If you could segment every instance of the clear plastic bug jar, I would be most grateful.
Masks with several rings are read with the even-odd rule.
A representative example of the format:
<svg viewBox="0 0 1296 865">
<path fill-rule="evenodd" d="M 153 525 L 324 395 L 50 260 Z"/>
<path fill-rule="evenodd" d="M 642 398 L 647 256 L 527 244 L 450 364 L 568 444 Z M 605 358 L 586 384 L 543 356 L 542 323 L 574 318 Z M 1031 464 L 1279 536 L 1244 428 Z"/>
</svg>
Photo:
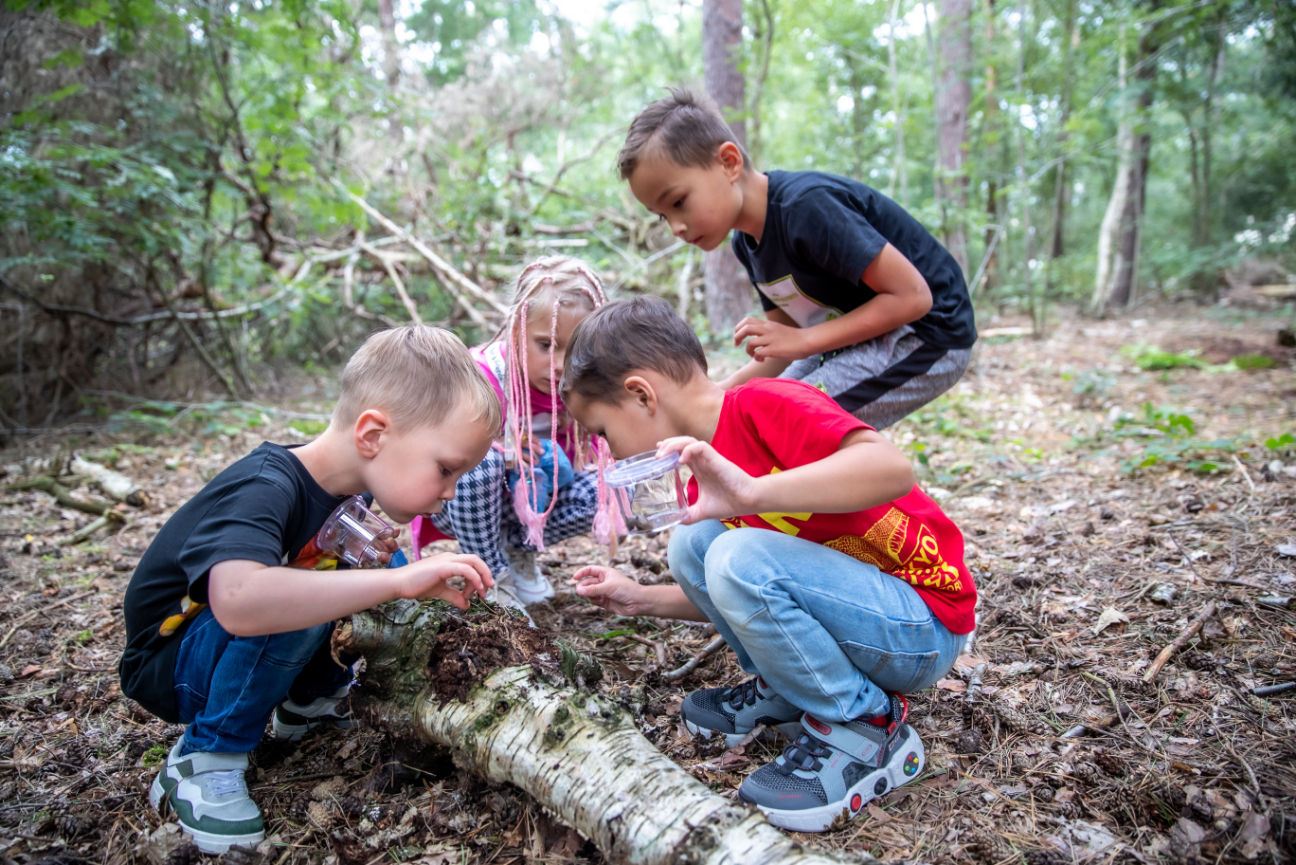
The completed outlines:
<svg viewBox="0 0 1296 865">
<path fill-rule="evenodd" d="M 324 524 L 317 536 L 321 550 L 336 556 L 353 567 L 365 569 L 387 567 L 390 556 L 387 541 L 396 536 L 396 530 L 366 507 L 362 497 L 353 496 L 338 507 Z"/>
<path fill-rule="evenodd" d="M 657 459 L 655 451 L 649 451 L 617 462 L 605 475 L 605 481 L 623 517 L 630 533 L 654 533 L 678 524 L 686 517 L 688 506 L 684 484 L 679 474 L 679 453 L 672 453 Z"/>
</svg>

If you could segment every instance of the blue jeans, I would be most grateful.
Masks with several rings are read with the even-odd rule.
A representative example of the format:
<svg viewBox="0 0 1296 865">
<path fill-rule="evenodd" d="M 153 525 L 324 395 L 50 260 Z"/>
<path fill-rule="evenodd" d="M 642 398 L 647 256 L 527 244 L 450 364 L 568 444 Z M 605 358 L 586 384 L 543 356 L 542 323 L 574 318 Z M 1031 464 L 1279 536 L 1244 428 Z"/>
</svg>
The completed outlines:
<svg viewBox="0 0 1296 865">
<path fill-rule="evenodd" d="M 351 668 L 339 666 L 330 655 L 331 622 L 298 631 L 254 637 L 235 637 L 223 629 L 208 607 L 189 623 L 182 636 L 176 660 L 174 693 L 182 722 L 188 724 L 182 754 L 196 752 L 249 753 L 258 745 L 273 709 L 287 696 L 302 704 L 333 693 L 351 680 Z"/>
<path fill-rule="evenodd" d="M 675 528 L 667 553 L 672 573 L 690 601 L 709 619 L 733 649 L 744 671 L 761 675 L 769 686 L 798 708 L 831 722 L 883 715 L 889 706 L 886 692 L 906 693 L 927 688 L 949 672 L 966 639 L 950 632 L 933 614 L 915 590 L 906 582 L 836 550 L 780 532 L 755 528 L 728 529 L 715 520 Z"/>
</svg>

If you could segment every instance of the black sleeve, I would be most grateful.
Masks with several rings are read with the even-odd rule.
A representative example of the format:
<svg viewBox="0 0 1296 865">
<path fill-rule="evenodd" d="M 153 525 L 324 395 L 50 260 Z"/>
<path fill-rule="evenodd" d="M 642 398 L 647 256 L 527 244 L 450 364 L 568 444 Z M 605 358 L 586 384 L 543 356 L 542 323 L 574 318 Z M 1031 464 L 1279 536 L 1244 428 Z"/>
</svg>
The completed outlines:
<svg viewBox="0 0 1296 865">
<path fill-rule="evenodd" d="M 189 583 L 189 598 L 200 603 L 207 603 L 207 576 L 212 566 L 222 561 L 238 559 L 254 561 L 272 567 L 282 564 L 288 524 L 297 505 L 295 494 L 281 484 L 262 475 L 230 486 L 199 520 L 178 553 L 177 560 Z"/>
<path fill-rule="evenodd" d="M 886 245 L 887 241 L 865 217 L 858 206 L 843 191 L 817 186 L 807 190 L 782 208 L 785 236 L 792 251 L 803 260 L 852 283 L 860 283 L 864 272 Z"/>
</svg>

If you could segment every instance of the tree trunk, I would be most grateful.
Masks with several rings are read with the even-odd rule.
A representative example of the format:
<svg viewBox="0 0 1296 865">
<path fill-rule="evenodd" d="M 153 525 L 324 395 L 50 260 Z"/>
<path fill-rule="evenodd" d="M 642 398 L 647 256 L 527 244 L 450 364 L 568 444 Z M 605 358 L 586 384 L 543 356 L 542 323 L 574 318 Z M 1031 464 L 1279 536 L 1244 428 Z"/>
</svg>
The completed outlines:
<svg viewBox="0 0 1296 865">
<path fill-rule="evenodd" d="M 1136 77 L 1139 92 L 1136 107 L 1127 184 L 1127 194 L 1117 233 L 1118 252 L 1113 272 L 1108 304 L 1115 307 L 1127 307 L 1133 298 L 1139 263 L 1147 178 L 1151 145 L 1150 112 L 1154 97 L 1154 88 L 1157 65 L 1152 59 L 1159 49 L 1156 25 L 1151 25 L 1151 29 L 1140 36 Z M 1152 2 L 1151 11 L 1159 9 L 1159 2 Z"/>
<path fill-rule="evenodd" d="M 909 194 L 904 134 L 904 120 L 897 64 L 896 41 L 896 21 L 899 16 L 900 0 L 893 0 L 889 14 L 888 57 L 889 74 L 895 130 L 895 151 L 894 165 L 889 183 L 887 195 L 893 198 L 898 178 L 902 206 L 907 209 L 909 205 Z"/>
<path fill-rule="evenodd" d="M 1118 164 L 1109 203 L 1101 224 L 1097 244 L 1097 263 L 1094 292 L 1090 306 L 1092 315 L 1102 316 L 1108 307 L 1114 284 L 1113 277 L 1118 268 L 1115 256 L 1117 233 L 1128 195 L 1130 166 L 1133 160 L 1133 126 L 1126 99 L 1127 77 L 1127 55 L 1125 45 L 1125 26 L 1121 25 L 1118 41 L 1118 89 L 1121 95 L 1117 138 Z"/>
<path fill-rule="evenodd" d="M 398 85 L 400 74 L 400 64 L 398 50 L 398 44 L 395 32 L 395 20 L 393 4 L 393 0 L 378 0 L 378 6 L 380 29 L 382 34 L 383 56 L 381 65 L 389 87 L 393 92 Z"/>
<path fill-rule="evenodd" d="M 1046 289 L 1046 293 L 1051 296 L 1056 277 L 1053 262 L 1064 254 L 1064 241 L 1067 193 L 1066 170 L 1066 149 L 1068 138 L 1066 127 L 1070 116 L 1073 77 L 1073 62 L 1075 31 L 1076 0 L 1067 0 L 1064 34 L 1065 44 L 1059 126 L 1057 141 L 1058 161 L 1055 172 L 1052 243 Z"/>
<path fill-rule="evenodd" d="M 936 196 L 942 207 L 944 241 L 966 275 L 968 271 L 967 239 L 964 218 L 967 207 L 967 177 L 965 163 L 968 145 L 968 121 L 971 103 L 971 20 L 973 0 L 940 0 L 938 18 L 940 22 L 939 49 L 941 64 L 938 87 L 935 96 L 938 157 L 937 161 Z"/>
<path fill-rule="evenodd" d="M 438 644 L 437 632 L 452 627 L 454 612 L 443 606 L 402 600 L 353 617 L 335 632 L 334 650 L 361 651 L 366 659 L 365 681 L 357 693 L 371 695 L 357 707 L 371 723 L 451 749 L 457 765 L 494 781 L 515 784 L 592 842 L 609 861 L 653 865 L 682 862 L 721 865 L 829 865 L 847 860 L 805 849 L 772 827 L 758 811 L 733 804 L 710 790 L 664 756 L 638 732 L 629 716 L 616 702 L 562 682 L 580 667 L 563 648 L 536 655 L 531 664 L 480 670 L 461 700 L 440 699 L 428 684 L 428 664 Z M 471 641 L 479 622 L 471 629 L 458 630 L 447 642 L 453 655 L 471 660 L 487 643 Z M 528 642 L 549 639 L 522 623 L 513 626 L 512 638 Z M 550 656 L 562 652 L 562 665 Z"/>
<path fill-rule="evenodd" d="M 1017 165 L 1016 172 L 1021 203 L 1023 246 L 1023 259 L 1022 266 L 1024 295 L 1028 300 L 1032 314 L 1033 325 L 1038 336 L 1038 317 L 1035 313 L 1036 304 L 1033 289 L 1032 261 L 1034 253 L 1033 242 L 1030 180 L 1026 168 L 1025 133 L 1020 118 L 1016 125 Z M 1016 76 L 1017 100 L 1025 101 L 1024 80 L 1028 42 L 1026 36 L 1026 0 L 1019 0 L 1019 18 L 1018 22 L 1020 45 Z"/>
<path fill-rule="evenodd" d="M 995 34 L 995 0 L 987 0 L 986 15 L 985 44 L 988 60 L 985 74 L 984 121 L 984 139 L 990 142 L 990 148 L 997 150 L 1000 133 L 1000 126 L 997 87 L 997 69 L 994 50 Z M 985 207 L 987 224 L 984 234 L 984 259 L 982 267 L 983 277 L 977 284 L 969 287 L 974 294 L 984 288 L 988 292 L 998 282 L 998 243 L 1003 234 L 1004 230 L 998 210 L 998 188 L 995 175 L 992 173 L 988 181 Z"/>
<path fill-rule="evenodd" d="M 731 130 L 740 145 L 746 146 L 745 126 L 741 114 L 745 108 L 745 81 L 739 66 L 742 41 L 742 0 L 704 0 L 702 28 L 703 54 L 706 91 L 728 117 Z M 718 337 L 727 336 L 736 323 L 750 312 L 752 303 L 750 281 L 727 242 L 704 256 L 705 306 L 712 333 Z"/>
</svg>

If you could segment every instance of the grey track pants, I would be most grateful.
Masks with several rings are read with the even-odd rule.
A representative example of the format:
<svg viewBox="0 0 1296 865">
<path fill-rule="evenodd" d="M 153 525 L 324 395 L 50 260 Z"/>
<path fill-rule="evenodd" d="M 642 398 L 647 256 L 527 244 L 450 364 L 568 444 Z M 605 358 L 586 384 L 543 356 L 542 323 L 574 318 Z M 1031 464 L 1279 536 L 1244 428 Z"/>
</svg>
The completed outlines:
<svg viewBox="0 0 1296 865">
<path fill-rule="evenodd" d="M 944 349 L 923 342 L 908 324 L 871 340 L 847 347 L 827 357 L 819 355 L 793 362 L 780 377 L 803 381 L 825 391 L 847 411 L 879 430 L 886 428 L 952 388 L 962 376 L 971 359 L 971 349 Z"/>
</svg>

